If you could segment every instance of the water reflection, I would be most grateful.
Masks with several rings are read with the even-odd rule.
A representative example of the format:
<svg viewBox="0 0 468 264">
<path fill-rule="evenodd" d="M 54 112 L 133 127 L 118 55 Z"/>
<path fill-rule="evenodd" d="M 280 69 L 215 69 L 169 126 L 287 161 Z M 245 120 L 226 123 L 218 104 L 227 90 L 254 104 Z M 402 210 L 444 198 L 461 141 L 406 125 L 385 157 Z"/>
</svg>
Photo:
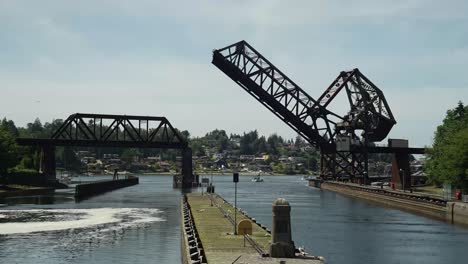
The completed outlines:
<svg viewBox="0 0 468 264">
<path fill-rule="evenodd" d="M 1 203 L 9 205 L 25 204 L 38 205 L 44 205 L 58 203 L 64 203 L 71 202 L 75 199 L 74 198 L 73 196 L 65 197 L 67 196 L 44 195 L 39 195 L 35 196 L 28 196 L 10 197 L 2 199 L 0 202 Z"/>
<path fill-rule="evenodd" d="M 361 200 L 351 198 L 334 193 L 306 186 L 305 182 L 299 181 L 293 177 L 265 177 L 265 182 L 261 184 L 249 182 L 248 177 L 241 177 L 238 187 L 238 204 L 261 223 L 271 227 L 271 205 L 275 198 L 282 197 L 287 198 L 292 207 L 291 215 L 293 239 L 297 245 L 304 245 L 308 252 L 324 256 L 328 263 L 445 263 L 454 262 L 468 258 L 468 252 L 465 248 L 468 241 L 468 230 L 462 227 L 449 225 L 444 222 L 430 219 L 393 209 L 381 207 Z M 216 191 L 232 202 L 234 198 L 234 186 L 230 177 L 216 177 Z"/>
<path fill-rule="evenodd" d="M 180 192 L 172 189 L 172 183 L 170 177 L 142 177 L 138 185 L 110 192 L 76 203 L 72 192 L 62 191 L 48 197 L 23 197 L 8 199 L 9 206 L 0 209 L 0 263 L 110 263 L 116 262 L 147 263 L 149 259 L 155 263 L 180 263 L 180 222 L 179 218 Z M 10 230 L 21 230 L 28 233 L 11 232 Z"/>
</svg>

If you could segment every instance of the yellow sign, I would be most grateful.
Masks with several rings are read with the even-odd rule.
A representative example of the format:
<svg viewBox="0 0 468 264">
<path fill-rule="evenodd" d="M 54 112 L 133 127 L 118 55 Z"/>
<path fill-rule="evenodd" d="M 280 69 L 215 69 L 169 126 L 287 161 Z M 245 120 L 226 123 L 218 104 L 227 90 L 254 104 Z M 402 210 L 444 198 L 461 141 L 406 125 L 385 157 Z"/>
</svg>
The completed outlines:
<svg viewBox="0 0 468 264">
<path fill-rule="evenodd" d="M 247 235 L 252 235 L 252 224 L 250 220 L 249 220 L 243 219 L 245 220 L 240 221 L 237 226 L 237 231 L 238 235 L 244 235 L 249 234 Z"/>
</svg>

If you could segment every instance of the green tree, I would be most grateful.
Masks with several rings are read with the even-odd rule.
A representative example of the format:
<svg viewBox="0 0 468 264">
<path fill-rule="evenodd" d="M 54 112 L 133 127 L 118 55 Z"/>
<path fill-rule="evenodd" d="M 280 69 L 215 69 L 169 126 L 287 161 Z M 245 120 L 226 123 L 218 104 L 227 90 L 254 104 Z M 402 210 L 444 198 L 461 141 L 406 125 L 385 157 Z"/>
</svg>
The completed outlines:
<svg viewBox="0 0 468 264">
<path fill-rule="evenodd" d="M 122 154 L 121 156 L 121 160 L 123 161 L 127 168 L 129 168 L 134 160 L 136 158 L 141 156 L 141 152 L 138 149 L 132 148 L 128 149 L 125 149 Z"/>
<path fill-rule="evenodd" d="M 243 154 L 253 155 L 256 151 L 255 147 L 255 143 L 258 139 L 258 132 L 255 130 L 248 133 L 244 133 L 240 140 L 240 153 Z"/>
<path fill-rule="evenodd" d="M 267 142 L 264 136 L 259 137 L 254 143 L 255 153 L 257 154 L 261 154 L 266 152 L 267 150 Z"/>
<path fill-rule="evenodd" d="M 425 166 L 430 182 L 440 185 L 444 182 L 448 182 L 457 187 L 468 191 L 468 106 L 464 106 L 460 101 L 457 107 L 448 111 L 442 125 L 438 126 L 434 138 L 433 147 L 429 151 L 428 159 Z"/>
<path fill-rule="evenodd" d="M 270 135 L 267 140 L 267 152 L 270 154 L 274 155 L 278 155 L 279 154 L 279 150 L 284 142 L 284 141 L 281 137 L 276 134 L 272 134 L 274 135 Z"/>
<path fill-rule="evenodd" d="M 0 123 L 0 129 L 2 129 L 10 132 L 14 137 L 18 137 L 19 136 L 19 132 L 17 128 L 12 120 L 7 120 L 5 117 Z"/>
<path fill-rule="evenodd" d="M 69 171 L 79 172 L 81 168 L 81 162 L 78 158 L 73 150 L 69 147 L 64 147 L 62 156 L 64 168 Z"/>
<path fill-rule="evenodd" d="M 17 165 L 19 161 L 18 158 L 18 147 L 14 137 L 9 131 L 4 129 L 0 129 L 0 175 L 5 175 L 9 169 Z"/>
</svg>

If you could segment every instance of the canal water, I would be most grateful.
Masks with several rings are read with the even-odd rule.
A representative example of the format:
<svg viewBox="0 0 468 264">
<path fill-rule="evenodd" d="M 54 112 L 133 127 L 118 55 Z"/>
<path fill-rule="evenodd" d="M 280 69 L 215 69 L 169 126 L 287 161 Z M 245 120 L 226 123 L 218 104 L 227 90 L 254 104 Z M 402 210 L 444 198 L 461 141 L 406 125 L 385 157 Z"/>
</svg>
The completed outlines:
<svg viewBox="0 0 468 264">
<path fill-rule="evenodd" d="M 140 176 L 140 184 L 111 192 L 75 203 L 72 192 L 63 190 L 51 197 L 12 198 L 0 201 L 4 205 L 0 207 L 0 263 L 180 263 L 180 191 L 172 190 L 171 176 Z M 293 239 L 297 246 L 304 246 L 309 253 L 324 256 L 328 263 L 463 263 L 468 257 L 468 229 L 396 210 L 377 206 L 363 201 L 350 198 L 338 194 L 309 187 L 296 176 L 284 176 L 264 177 L 264 182 L 251 182 L 251 177 L 241 176 L 238 185 L 238 205 L 263 224 L 271 227 L 271 206 L 274 199 L 281 197 L 286 198 L 292 206 L 292 219 Z M 234 185 L 230 176 L 213 176 L 216 191 L 228 200 L 234 202 Z M 102 177 L 82 177 L 82 179 L 98 179 Z"/>
</svg>

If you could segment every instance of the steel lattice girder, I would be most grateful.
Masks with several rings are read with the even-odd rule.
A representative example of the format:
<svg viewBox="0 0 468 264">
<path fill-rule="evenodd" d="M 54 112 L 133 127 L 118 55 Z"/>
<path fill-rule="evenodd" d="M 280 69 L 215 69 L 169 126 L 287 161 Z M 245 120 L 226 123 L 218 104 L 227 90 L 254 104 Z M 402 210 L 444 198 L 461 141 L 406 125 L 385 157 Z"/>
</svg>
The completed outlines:
<svg viewBox="0 0 468 264">
<path fill-rule="evenodd" d="M 334 148 L 334 137 L 335 133 L 333 129 L 336 123 L 328 118 L 328 114 L 342 120 L 342 117 L 316 104 L 315 100 L 246 42 L 242 41 L 219 50 L 214 50 L 212 63 L 225 73 L 256 99 L 265 106 L 310 143 L 318 148 Z"/>
<path fill-rule="evenodd" d="M 340 74 L 317 100 L 316 104 L 326 108 L 332 100 L 344 89 L 350 106 L 350 110 L 347 115 L 343 116 L 343 121 L 337 124 L 336 128 L 339 133 L 352 134 L 354 130 L 363 129 L 368 141 L 381 141 L 386 137 L 396 122 L 385 98 L 383 92 L 361 73 L 358 69 L 354 70 L 340 73 Z"/>
<path fill-rule="evenodd" d="M 227 75 L 311 144 L 321 150 L 322 158 L 322 170 L 331 171 L 333 175 L 343 172 L 351 177 L 367 175 L 367 155 L 369 148 L 367 142 L 379 141 L 385 138 L 396 122 L 382 92 L 357 69 L 341 73 L 321 96 L 316 101 L 244 40 L 223 48 L 213 51 L 213 58 L 212 63 Z M 340 116 L 326 108 L 342 89 L 345 88 L 350 106 L 350 110 L 346 116 Z M 338 134 L 358 139 L 358 146 L 353 146 L 348 154 L 336 152 L 335 138 Z M 361 139 L 355 134 L 356 129 L 364 131 Z"/>
<path fill-rule="evenodd" d="M 122 115 L 86 114 L 78 113 L 69 116 L 59 128 L 54 133 L 50 139 L 38 139 L 18 138 L 17 143 L 24 145 L 44 145 L 67 146 L 90 146 L 113 147 L 157 148 L 173 148 L 184 149 L 188 147 L 187 143 L 165 117 L 134 116 Z"/>
</svg>

